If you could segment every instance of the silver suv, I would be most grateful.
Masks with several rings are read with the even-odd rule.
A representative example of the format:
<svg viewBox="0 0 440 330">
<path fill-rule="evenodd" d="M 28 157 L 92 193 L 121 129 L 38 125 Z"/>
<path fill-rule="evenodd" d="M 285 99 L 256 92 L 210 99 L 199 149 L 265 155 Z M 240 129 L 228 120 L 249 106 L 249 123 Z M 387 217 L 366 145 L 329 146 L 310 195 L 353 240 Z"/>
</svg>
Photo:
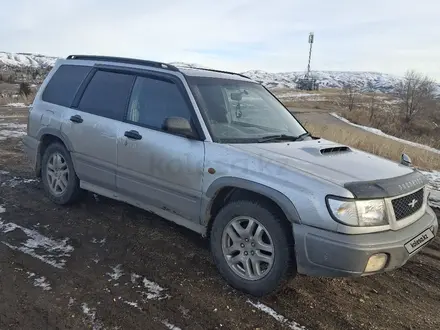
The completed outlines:
<svg viewBox="0 0 440 330">
<path fill-rule="evenodd" d="M 258 296 L 274 291 L 290 276 L 298 273 L 317 276 L 361 276 L 392 270 L 402 265 L 436 236 L 438 224 L 435 214 L 428 205 L 425 177 L 413 167 L 405 156 L 400 164 L 310 135 L 288 110 L 263 86 L 238 73 L 192 68 L 181 69 L 164 63 L 124 58 L 78 55 L 72 55 L 57 62 L 43 83 L 30 109 L 27 135 L 24 139 L 27 154 L 50 199 L 57 204 L 67 204 L 76 201 L 85 190 L 134 205 L 209 237 L 214 261 L 220 273 L 230 285 L 245 292 Z"/>
</svg>

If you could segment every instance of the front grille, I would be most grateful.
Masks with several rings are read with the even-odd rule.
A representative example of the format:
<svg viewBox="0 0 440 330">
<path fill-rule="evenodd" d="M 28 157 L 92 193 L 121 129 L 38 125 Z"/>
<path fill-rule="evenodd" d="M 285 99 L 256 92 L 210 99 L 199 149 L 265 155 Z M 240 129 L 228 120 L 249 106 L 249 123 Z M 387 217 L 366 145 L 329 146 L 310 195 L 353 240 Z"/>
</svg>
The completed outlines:
<svg viewBox="0 0 440 330">
<path fill-rule="evenodd" d="M 396 220 L 400 220 L 409 216 L 410 216 L 419 210 L 423 206 L 424 198 L 424 190 L 423 188 L 409 195 L 392 200 L 392 204 L 395 214 Z"/>
</svg>

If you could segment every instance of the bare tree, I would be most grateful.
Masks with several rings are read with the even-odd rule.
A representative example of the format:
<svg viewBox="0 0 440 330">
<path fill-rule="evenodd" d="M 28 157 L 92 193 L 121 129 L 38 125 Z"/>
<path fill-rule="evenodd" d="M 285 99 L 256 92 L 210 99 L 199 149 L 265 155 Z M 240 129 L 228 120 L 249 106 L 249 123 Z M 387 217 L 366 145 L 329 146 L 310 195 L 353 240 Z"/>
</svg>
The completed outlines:
<svg viewBox="0 0 440 330">
<path fill-rule="evenodd" d="M 367 84 L 367 89 L 370 94 L 369 102 L 368 106 L 370 115 L 369 118 L 369 122 L 372 123 L 378 106 L 378 101 L 377 92 L 375 88 L 374 89 L 374 85 L 370 80 Z"/>
<path fill-rule="evenodd" d="M 343 88 L 342 101 L 343 105 L 349 109 L 351 112 L 354 108 L 357 100 L 358 94 L 358 89 L 353 82 L 349 81 L 349 82 L 344 83 Z"/>
<path fill-rule="evenodd" d="M 21 82 L 19 86 L 19 94 L 21 94 L 25 96 L 29 96 L 27 95 L 31 94 L 31 89 L 29 83 L 25 82 Z"/>
<path fill-rule="evenodd" d="M 397 85 L 397 95 L 402 102 L 401 105 L 401 110 L 405 118 L 406 122 L 410 122 L 415 116 L 425 113 L 435 102 L 435 97 L 434 93 L 435 89 L 435 82 L 428 77 L 411 70 L 406 73 L 404 79 Z"/>
</svg>

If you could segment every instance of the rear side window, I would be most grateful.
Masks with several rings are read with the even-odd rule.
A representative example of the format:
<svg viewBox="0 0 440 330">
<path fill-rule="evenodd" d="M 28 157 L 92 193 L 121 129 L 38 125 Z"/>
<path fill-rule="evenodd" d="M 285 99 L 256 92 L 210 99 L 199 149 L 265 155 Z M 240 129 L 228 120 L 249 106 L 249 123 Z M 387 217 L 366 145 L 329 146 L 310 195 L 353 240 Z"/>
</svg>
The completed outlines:
<svg viewBox="0 0 440 330">
<path fill-rule="evenodd" d="M 88 85 L 84 93 L 78 106 L 79 110 L 100 116 L 118 120 L 122 120 L 129 100 L 131 90 L 135 77 L 131 75 L 105 71 L 97 71 Z"/>
<path fill-rule="evenodd" d="M 70 107 L 77 91 L 83 81 L 92 68 L 87 66 L 61 65 L 54 74 L 48 83 L 42 95 L 43 101 L 63 106 Z"/>
<path fill-rule="evenodd" d="M 128 121 L 158 129 L 162 129 L 166 118 L 175 116 L 186 118 L 189 122 L 191 119 L 191 114 L 190 109 L 177 85 L 171 81 L 142 77 L 138 77 L 134 86 L 129 107 L 127 118 Z"/>
</svg>

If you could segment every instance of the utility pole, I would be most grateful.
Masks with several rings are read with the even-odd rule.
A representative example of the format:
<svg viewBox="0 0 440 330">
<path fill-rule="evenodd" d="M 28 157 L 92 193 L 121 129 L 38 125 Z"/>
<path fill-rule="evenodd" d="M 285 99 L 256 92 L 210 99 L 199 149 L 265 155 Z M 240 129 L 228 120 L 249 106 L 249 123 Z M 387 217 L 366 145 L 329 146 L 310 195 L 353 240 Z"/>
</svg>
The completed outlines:
<svg viewBox="0 0 440 330">
<path fill-rule="evenodd" d="M 312 32 L 310 32 L 308 40 L 310 46 L 309 50 L 309 54 L 308 65 L 307 70 L 306 79 L 309 79 L 310 77 L 310 70 L 311 60 L 312 50 L 314 39 L 314 33 Z"/>
</svg>

